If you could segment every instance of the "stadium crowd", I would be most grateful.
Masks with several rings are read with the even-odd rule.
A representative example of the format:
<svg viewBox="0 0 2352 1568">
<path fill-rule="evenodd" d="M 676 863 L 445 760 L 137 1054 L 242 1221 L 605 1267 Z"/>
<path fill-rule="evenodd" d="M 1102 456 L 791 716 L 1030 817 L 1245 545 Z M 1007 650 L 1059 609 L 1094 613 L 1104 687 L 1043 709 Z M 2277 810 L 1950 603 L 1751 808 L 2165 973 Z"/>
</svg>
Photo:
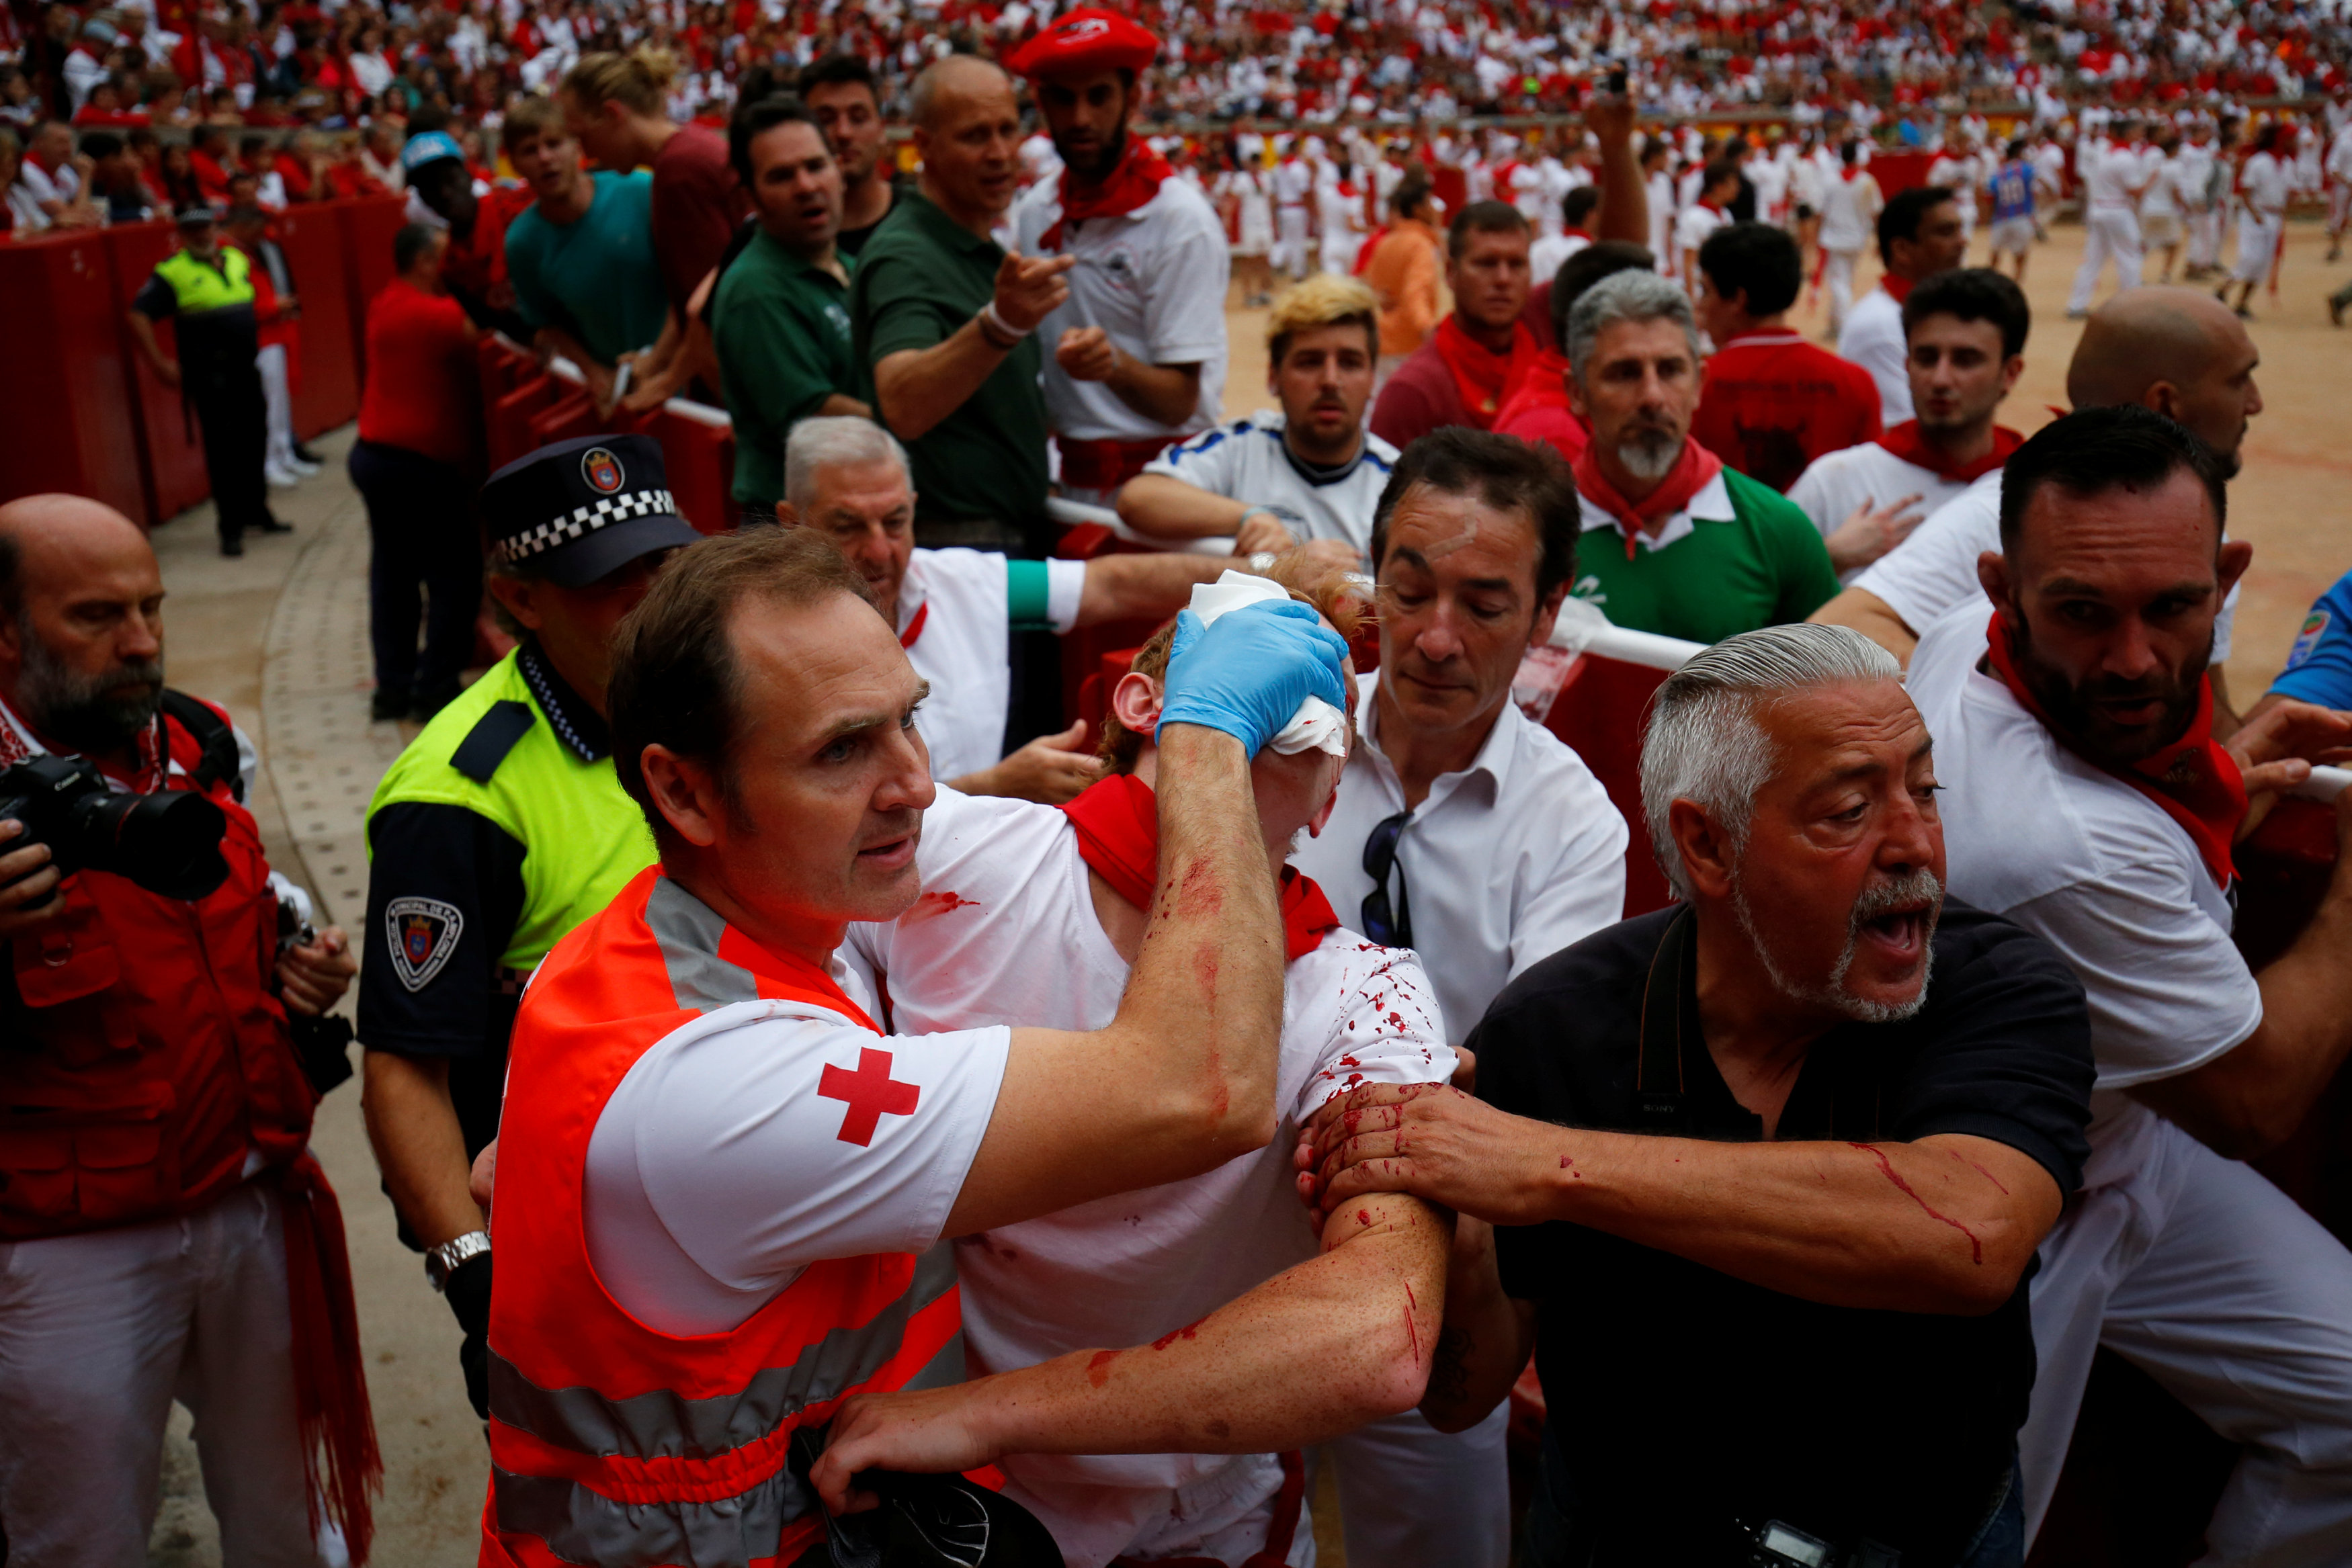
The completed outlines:
<svg viewBox="0 0 2352 1568">
<path fill-rule="evenodd" d="M 130 340 L 200 422 L 226 553 L 316 470 L 284 415 L 293 298 L 270 214 L 330 195 L 402 193 L 393 281 L 373 298 L 352 479 L 368 510 L 374 720 L 417 726 L 368 808 L 369 899 L 356 932 L 313 932 L 243 803 L 254 747 L 215 706 L 164 691 L 155 559 L 137 528 L 97 501 L 48 495 L 0 505 L 0 933 L 16 955 L 0 1019 L 0 1561 L 143 1562 L 166 1406 L 189 1403 L 230 1562 L 363 1561 L 376 1460 L 340 1218 L 305 1138 L 342 1045 L 319 1020 L 354 986 L 366 1124 L 401 1234 L 464 1332 L 457 1377 L 488 1434 L 483 1563 L 880 1562 L 925 1530 L 984 1541 L 983 1563 L 1312 1564 L 1310 1452 L 1358 1564 L 2020 1564 L 2050 1509 L 2096 1351 L 2120 1352 L 2243 1451 L 2206 1531 L 2213 1563 L 2301 1564 L 2352 1555 L 2352 1252 L 2246 1163 L 2294 1133 L 2352 1052 L 2352 854 L 2283 952 L 2255 964 L 2233 944 L 2244 837 L 2352 747 L 2352 573 L 2322 601 L 2268 690 L 2231 694 L 2220 673 L 2252 547 L 2229 534 L 2230 484 L 2263 402 L 2247 323 L 2298 196 L 2352 216 L 2340 13 L 2265 6 L 1227 6 L 479 5 L 13 10 L 0 148 L 15 234 L 168 216 L 180 242 L 130 305 Z M 1527 673 L 1612 629 L 1679 643 L 1647 713 L 1631 799 L 1560 737 Z M 72 757 L 94 796 L 203 795 L 226 851 L 173 880 L 64 853 L 65 817 L 18 793 Z M 2033 342 L 2021 277 L 2050 218 L 2077 199 L 2087 234 L 2064 414 L 2027 439 L 2000 421 Z M 602 426 L 485 473 L 478 340 L 493 331 L 581 381 Z M 688 527 L 642 415 L 675 398 L 725 411 L 736 445 L 726 531 Z M 1265 308 L 1265 406 L 1228 419 L 1234 295 Z M 1910 148 L 1936 156 L 1926 183 L 1882 191 L 1871 162 Z M 1548 1415 L 1514 1515 L 1512 1411 Z M 1831 301 L 1830 346 L 1787 325 L 1808 289 Z M 1076 704 L 1064 647 L 1118 652 Z M 468 684 L 486 603 L 506 653 Z M 1735 107 L 1786 111 L 1745 132 L 1697 121 Z M 1078 520 L 1127 548 L 1060 554 Z"/>
</svg>

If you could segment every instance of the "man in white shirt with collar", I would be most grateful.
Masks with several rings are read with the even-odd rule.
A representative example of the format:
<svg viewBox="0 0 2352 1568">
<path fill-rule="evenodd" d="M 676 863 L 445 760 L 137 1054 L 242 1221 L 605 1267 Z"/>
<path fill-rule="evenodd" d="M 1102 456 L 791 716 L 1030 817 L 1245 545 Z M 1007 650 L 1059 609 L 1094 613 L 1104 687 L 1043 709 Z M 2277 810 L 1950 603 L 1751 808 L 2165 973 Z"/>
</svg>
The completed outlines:
<svg viewBox="0 0 2352 1568">
<path fill-rule="evenodd" d="M 2010 462 L 1998 550 L 1978 563 L 1992 612 L 1964 605 L 1927 630 L 1906 682 L 1933 734 L 1951 894 L 2024 926 L 2061 949 L 2088 994 L 2097 1077 L 2083 1190 L 2042 1244 L 2031 1306 L 2040 1368 L 2020 1447 L 2030 1537 L 2054 1491 L 2095 1352 L 2103 1343 L 2139 1365 L 2244 1453 L 2207 1530 L 2208 1562 L 2252 1565 L 2340 1563 L 2352 1554 L 2352 1253 L 2246 1164 L 2294 1132 L 2352 1051 L 2352 796 L 2337 802 L 2337 866 L 2316 913 L 2284 953 L 2255 972 L 2233 943 L 2233 848 L 2254 799 L 2307 777 L 2310 759 L 2352 740 L 2352 716 L 2288 700 L 2218 742 L 2207 683 L 2221 605 L 2252 549 L 2225 537 L 2225 470 L 2182 426 L 2135 405 L 2077 412 L 2043 429 Z"/>
<path fill-rule="evenodd" d="M 1962 494 L 1976 479 L 1995 471 L 2022 439 L 2016 432 L 1994 424 L 1995 414 L 2021 372 L 2031 308 L 2017 283 L 1989 267 L 1956 269 L 1931 278 L 1913 291 L 1902 308 L 1909 351 L 1907 371 L 1917 416 L 1885 432 L 1876 440 L 1818 457 L 1787 493 L 1822 532 L 1833 564 L 1846 582 L 1896 545 L 1920 519 Z"/>
<path fill-rule="evenodd" d="M 2260 357 L 2243 326 L 2199 289 L 2143 287 L 2113 297 L 2094 314 L 2078 341 L 2068 372 L 2067 393 L 2075 409 L 2137 403 L 2171 417 L 2200 436 L 2234 477 L 2249 423 L 2264 407 L 2252 376 Z M 1984 552 L 1998 549 L 2001 478 L 1997 469 L 1927 517 L 1913 533 L 1811 618 L 1859 630 L 1906 662 L 1923 632 L 1959 604 L 1980 599 L 1976 563 Z M 2234 722 L 2220 667 L 2231 647 L 2235 590 L 2218 615 L 2212 682 L 2225 727 Z"/>
<path fill-rule="evenodd" d="M 1449 1043 L 1467 1038 L 1496 992 L 1537 961 L 1615 922 L 1622 913 L 1628 829 L 1600 783 L 1574 753 L 1511 702 L 1511 680 L 1527 648 L 1548 641 L 1573 566 L 1575 501 L 1553 460 L 1513 438 L 1450 425 L 1415 441 L 1399 462 L 1374 527 L 1373 557 L 1379 581 L 1380 670 L 1358 678 L 1357 735 L 1328 822 L 1292 857 L 1343 918 L 1375 942 L 1415 948 L 1439 1000 Z M 1495 1565 L 1508 1555 L 1504 1437 L 1508 1410 L 1502 1408 L 1456 1438 L 1434 1437 L 1417 1412 L 1381 1425 L 1393 1434 L 1391 1461 L 1367 1477 L 1342 1456 L 1339 1486 L 1352 1562 Z M 1465 1500 L 1449 1521 L 1415 1518 L 1410 1494 L 1378 1483 L 1414 1451 Z M 1459 1528 L 1464 1517 L 1481 1521 L 1475 1535 Z"/>
<path fill-rule="evenodd" d="M 1003 755 L 1011 699 L 1008 637 L 1013 630 L 1066 632 L 1114 620 L 1167 617 L 1183 607 L 1193 583 L 1213 580 L 1228 562 L 1190 554 L 1122 554 L 1094 560 L 1013 560 L 1000 553 L 961 548 L 918 549 L 912 545 L 916 497 L 903 447 L 881 426 L 852 415 L 806 419 L 794 425 L 784 445 L 785 495 L 776 510 L 780 524 L 808 526 L 837 545 L 859 571 L 930 694 L 915 719 L 927 745 L 934 778 L 969 794 L 1012 796 L 1051 803 L 1069 799 L 1098 776 L 1083 721 Z"/>
<path fill-rule="evenodd" d="M 1067 12 L 1024 45 L 1009 63 L 1030 84 L 1064 168 L 1024 193 L 1013 208 L 1013 249 L 1024 256 L 1074 256 L 1067 298 L 1038 325 L 1050 351 L 1042 374 L 1045 402 L 1060 459 L 1062 493 L 1087 504 L 1108 505 L 1117 489 L 1169 444 L 1210 425 L 1222 411 L 1227 345 L 1223 307 L 1232 257 L 1223 223 L 1197 186 L 1183 180 L 1129 123 L 1140 102 L 1139 76 L 1158 52 L 1159 39 L 1132 20 L 1097 6 Z"/>
<path fill-rule="evenodd" d="M 1966 234 L 1952 190 L 1931 184 L 1902 192 L 1888 200 L 1875 219 L 1875 239 L 1885 270 L 1878 287 L 1856 304 L 1838 334 L 1838 353 L 1869 371 L 1880 387 L 1883 425 L 1891 428 L 1912 417 L 1914 412 L 1906 368 L 1907 348 L 1902 322 L 1902 304 L 1912 287 L 1929 277 L 1962 266 L 1966 254 Z"/>
<path fill-rule="evenodd" d="M 1374 511 L 1399 453 L 1364 427 L 1377 366 L 1379 300 L 1370 288 L 1357 279 L 1318 275 L 1285 291 L 1276 301 L 1267 323 L 1269 388 L 1282 405 L 1202 433 L 1166 452 L 1120 491 L 1118 503 L 1121 518 L 1139 533 L 1173 541 L 1230 535 L 1237 556 L 1282 551 L 1310 540 L 1336 540 L 1361 558 L 1369 552 Z"/>
</svg>

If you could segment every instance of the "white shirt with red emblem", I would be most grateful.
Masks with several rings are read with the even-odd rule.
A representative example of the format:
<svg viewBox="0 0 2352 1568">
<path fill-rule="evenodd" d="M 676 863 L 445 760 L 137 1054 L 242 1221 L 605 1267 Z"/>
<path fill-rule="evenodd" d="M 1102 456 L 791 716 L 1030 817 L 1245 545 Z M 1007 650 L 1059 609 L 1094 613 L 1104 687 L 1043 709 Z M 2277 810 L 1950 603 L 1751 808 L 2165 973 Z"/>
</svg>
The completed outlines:
<svg viewBox="0 0 2352 1568">
<path fill-rule="evenodd" d="M 1342 927 L 1289 964 L 1276 1100 L 1281 1124 L 1266 1147 L 1187 1180 L 1101 1199 L 958 1242 L 967 1352 L 974 1373 L 1016 1369 L 1081 1348 L 1134 1346 L 1181 1330 L 1285 1270 L 1317 1256 L 1318 1242 L 1296 1196 L 1290 1158 L 1300 1125 L 1330 1098 L 1358 1083 L 1444 1082 L 1455 1067 L 1433 990 L 1412 952 L 1377 946 Z M 925 894 L 893 924 L 852 925 L 843 955 L 879 973 L 894 1029 L 979 1031 L 1002 1024 L 1092 1031 L 1113 1021 L 1130 971 L 1099 925 L 1075 829 L 1057 808 L 941 790 L 926 816 L 919 858 Z M 1174 1548 L 1218 1527 L 1207 1509 L 1241 1517 L 1267 1503 L 1281 1477 L 1265 1455 L 1012 1456 L 1002 1462 L 1019 1499 L 1046 1522 L 1073 1568 Z"/>
<path fill-rule="evenodd" d="M 1058 250 L 1045 246 L 1043 236 L 1061 216 L 1058 181 L 1041 181 L 1020 197 L 1011 214 L 1018 249 L 1024 256 L 1074 255 L 1078 261 L 1066 276 L 1070 297 L 1036 329 L 1044 357 L 1043 385 L 1050 426 L 1059 435 L 1079 440 L 1175 439 L 1208 427 L 1221 414 L 1228 347 L 1223 308 L 1232 257 L 1223 225 L 1199 189 L 1171 177 L 1150 201 L 1131 213 L 1066 225 Z M 1201 366 L 1199 399 L 1192 413 L 1177 426 L 1162 426 L 1129 407 L 1105 382 L 1075 381 L 1060 369 L 1053 350 L 1066 329 L 1100 326 L 1119 349 L 1148 364 Z"/>
</svg>

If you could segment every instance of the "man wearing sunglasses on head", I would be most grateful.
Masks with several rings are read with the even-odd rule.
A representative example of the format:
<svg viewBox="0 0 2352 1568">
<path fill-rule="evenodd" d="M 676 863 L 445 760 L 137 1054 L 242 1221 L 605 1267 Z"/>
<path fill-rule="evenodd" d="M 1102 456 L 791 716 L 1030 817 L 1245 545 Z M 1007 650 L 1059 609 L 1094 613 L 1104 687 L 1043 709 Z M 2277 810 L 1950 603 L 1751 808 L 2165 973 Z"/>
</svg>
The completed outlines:
<svg viewBox="0 0 2352 1568">
<path fill-rule="evenodd" d="M 1553 455 L 1509 436 L 1445 426 L 1412 443 L 1399 459 L 1375 512 L 1370 552 L 1378 580 L 1380 669 L 1360 677 L 1356 735 L 1327 827 L 1296 851 L 1292 862 L 1324 889 L 1339 916 L 1378 944 L 1416 947 L 1438 1000 L 1449 1044 L 1460 1046 L 1504 985 L 1542 958 L 1617 922 L 1622 912 L 1628 828 L 1598 780 L 1570 749 L 1511 703 L 1511 680 L 1527 648 L 1548 640 L 1572 575 L 1580 514 L 1572 478 Z M 1495 1538 L 1506 1535 L 1505 1408 L 1458 1437 L 1439 1436 L 1414 1413 L 1381 1423 L 1460 1487 L 1491 1495 Z M 1342 1459 L 1339 1488 L 1351 1545 L 1377 1529 L 1389 1563 L 1407 1550 L 1415 1528 Z M 1435 1560 L 1484 1561 L 1457 1538 Z"/>
</svg>

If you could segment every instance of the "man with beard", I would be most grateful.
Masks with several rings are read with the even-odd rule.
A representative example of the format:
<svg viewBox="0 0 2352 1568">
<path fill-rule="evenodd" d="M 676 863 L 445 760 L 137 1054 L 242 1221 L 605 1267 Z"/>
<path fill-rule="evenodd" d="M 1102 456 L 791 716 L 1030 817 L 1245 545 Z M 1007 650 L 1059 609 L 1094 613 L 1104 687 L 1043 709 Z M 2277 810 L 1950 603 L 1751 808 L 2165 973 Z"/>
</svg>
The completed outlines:
<svg viewBox="0 0 2352 1568">
<path fill-rule="evenodd" d="M 1536 966 L 1501 994 L 1474 1033 L 1478 1099 L 1447 1088 L 1366 1087 L 1326 1107 L 1297 1153 L 1301 1191 L 1330 1224 L 1367 1192 L 1404 1191 L 1459 1213 L 1445 1317 L 1422 1410 L 1442 1427 L 1474 1420 L 1503 1399 L 1531 1351 L 1553 1412 L 1528 1530 L 1528 1562 L 1606 1568 L 1667 1562 L 1700 1568 L 1776 1561 L 2015 1567 L 2023 1555 L 2013 1447 L 2035 1373 L 2027 1291 L 2036 1249 L 2082 1173 L 2092 1065 L 2082 990 L 2053 948 L 2005 920 L 1945 899 L 1937 752 L 1891 656 L 1850 630 L 1798 625 L 1742 633 L 1701 653 L 1661 685 L 1643 746 L 1642 800 L 1652 843 L 1682 903 L 1605 929 Z"/>
<path fill-rule="evenodd" d="M 1583 523 L 1575 593 L 1600 608 L 1615 625 L 1707 643 L 1765 625 L 1802 619 L 1837 591 L 1836 577 L 1818 530 L 1790 501 L 1727 465 L 1688 435 L 1701 392 L 1700 357 L 1693 308 L 1682 288 L 1653 274 L 1627 270 L 1605 278 L 1583 294 L 1569 315 L 1566 334 L 1571 408 L 1590 424 L 1592 438 L 1572 464 Z"/>
<path fill-rule="evenodd" d="M 1816 458 L 1786 493 L 1822 532 L 1832 563 L 1847 579 L 1896 546 L 1926 516 L 1956 498 L 1979 478 L 1998 469 L 2022 439 L 2015 431 L 1994 424 L 1994 415 L 2024 369 L 2021 353 L 2030 326 L 2031 309 L 2018 285 L 1989 267 L 1941 273 L 1915 288 L 1903 306 L 1915 417 L 1867 442 Z"/>
<path fill-rule="evenodd" d="M 0 1507 L 14 1563 L 32 1564 L 142 1562 L 155 1511 L 166 1414 L 174 1397 L 193 1409 L 205 1480 L 231 1560 L 292 1564 L 345 1559 L 313 1544 L 315 1521 L 340 1524 L 352 1559 L 364 1559 L 373 1443 L 357 1346 L 337 1333 L 353 1312 L 335 1198 L 307 1146 L 315 1103 L 288 1020 L 333 1008 L 356 967 L 340 929 L 295 944 L 281 940 L 281 897 L 307 916 L 309 901 L 269 871 L 246 797 L 252 752 L 220 709 L 163 687 L 161 572 L 141 528 L 108 507 L 80 497 L 43 494 L 0 506 L 0 794 L 15 802 L 40 789 L 19 769 L 76 768 L 99 798 L 211 816 L 209 864 L 158 891 L 155 861 L 59 873 L 78 841 L 47 811 L 0 811 L 0 938 L 10 956 L 0 981 L 0 1253 L 7 1257 L 0 1319 Z M 320 1416 L 327 1452 L 316 1454 L 305 1429 Z M 121 841 L 131 857 L 143 848 L 135 828 Z"/>
<path fill-rule="evenodd" d="M 2246 569 L 2252 546 L 2227 539 L 2223 465 L 2189 430 L 2142 407 L 2077 412 L 2046 427 L 2011 458 L 2001 494 L 2000 551 L 1981 557 L 1979 573 L 1993 609 L 1957 608 L 1920 640 L 1908 683 L 1938 740 L 1954 892 L 2037 933 L 2062 954 L 2087 989 L 2098 1078 L 2084 1194 L 2052 1232 L 2032 1294 L 2040 1372 L 2021 1445 L 2029 1527 L 2037 1526 L 2057 1481 L 2095 1349 L 2103 1343 L 2134 1361 L 2244 1453 L 2207 1531 L 2212 1562 L 2275 1565 L 2345 1560 L 2352 1538 L 2352 1252 L 2244 1163 L 2292 1134 L 2352 1051 L 2352 795 L 2338 800 L 2336 870 L 2315 916 L 2284 954 L 2255 973 L 2231 939 L 2237 894 L 2231 850 L 2266 798 L 2352 740 L 2352 716 L 2280 699 L 2219 745 L 2207 675 L 2222 596 Z"/>
<path fill-rule="evenodd" d="M 1223 309 L 1231 260 L 1223 225 L 1204 196 L 1129 126 L 1140 102 L 1139 76 L 1158 53 L 1159 40 L 1139 24 L 1115 12 L 1088 5 L 1066 13 L 1017 50 L 1008 64 L 1031 85 L 1063 166 L 1056 179 L 1037 182 L 1014 207 L 1015 250 L 1034 257 L 1071 256 L 1068 296 L 1039 326 L 1054 350 L 1044 368 L 1044 395 L 1060 460 L 1060 486 L 1072 498 L 1108 507 L 1121 486 L 1172 443 L 1211 426 L 1222 411 L 1227 345 Z"/>
<path fill-rule="evenodd" d="M 2264 407 L 2253 374 L 2261 357 L 2242 323 L 2200 291 L 2184 288 L 2137 288 L 2116 296 L 2097 310 L 2084 328 L 2069 367 L 2066 391 L 2076 410 L 2137 403 L 2185 425 L 2213 452 L 2226 477 L 2236 476 L 2247 427 Z M 1822 622 L 1854 627 L 1906 662 L 1925 629 L 1960 604 L 1979 600 L 1978 563 L 1983 553 L 2000 550 L 2000 472 L 1995 469 L 1927 517 L 1911 535 L 1813 614 Z M 2218 617 L 2211 677 L 2218 712 L 2225 728 L 2235 724 L 2219 665 L 2229 656 L 2236 592 L 2233 587 Z"/>
<path fill-rule="evenodd" d="M 866 240 L 892 209 L 899 191 L 895 160 L 886 155 L 885 129 L 871 67 L 857 54 L 836 51 L 806 68 L 798 78 L 798 94 L 818 126 L 840 172 L 843 188 L 843 210 L 835 246 L 845 263 L 854 263 Z"/>
</svg>

